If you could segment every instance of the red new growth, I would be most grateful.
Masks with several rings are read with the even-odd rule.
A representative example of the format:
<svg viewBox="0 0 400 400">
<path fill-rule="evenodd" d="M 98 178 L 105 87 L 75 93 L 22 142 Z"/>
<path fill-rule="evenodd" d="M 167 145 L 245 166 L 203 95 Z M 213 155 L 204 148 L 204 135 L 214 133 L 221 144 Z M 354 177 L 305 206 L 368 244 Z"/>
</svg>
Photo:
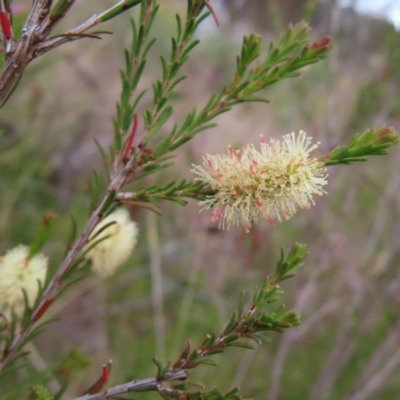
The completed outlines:
<svg viewBox="0 0 400 400">
<path fill-rule="evenodd" d="M 43 315 L 54 301 L 55 299 L 56 298 L 52 298 L 45 300 L 45 301 L 42 306 L 38 309 L 36 313 L 34 314 L 33 319 L 34 322 L 38 321 Z"/>
<path fill-rule="evenodd" d="M 7 40 L 11 38 L 12 32 L 11 24 L 10 21 L 9 17 L 7 13 L 3 11 L 1 11 L 0 14 L 0 19 L 1 27 L 3 31 L 4 35 Z"/>
<path fill-rule="evenodd" d="M 93 394 L 98 392 L 105 384 L 108 381 L 109 377 L 109 369 L 107 365 L 103 365 L 102 370 L 102 376 L 97 384 L 93 388 L 90 392 L 90 394 Z"/>
<path fill-rule="evenodd" d="M 136 113 L 135 112 L 132 130 L 129 138 L 123 153 L 122 160 L 125 165 L 128 162 L 133 143 L 137 130 L 138 126 L 138 117 Z"/>
<path fill-rule="evenodd" d="M 321 49 L 325 49 L 330 50 L 333 46 L 333 40 L 329 35 L 325 35 L 312 44 L 311 48 L 317 50 Z"/>
</svg>

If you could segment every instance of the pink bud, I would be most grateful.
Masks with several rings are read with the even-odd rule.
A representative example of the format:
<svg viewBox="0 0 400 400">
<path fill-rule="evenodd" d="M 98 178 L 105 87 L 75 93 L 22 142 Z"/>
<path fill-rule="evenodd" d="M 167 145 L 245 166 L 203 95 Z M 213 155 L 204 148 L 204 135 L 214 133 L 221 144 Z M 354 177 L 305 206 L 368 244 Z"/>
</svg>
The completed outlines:
<svg viewBox="0 0 400 400">
<path fill-rule="evenodd" d="M 333 40 L 330 35 L 325 35 L 312 44 L 311 49 L 316 50 L 330 50 L 333 46 Z"/>
</svg>

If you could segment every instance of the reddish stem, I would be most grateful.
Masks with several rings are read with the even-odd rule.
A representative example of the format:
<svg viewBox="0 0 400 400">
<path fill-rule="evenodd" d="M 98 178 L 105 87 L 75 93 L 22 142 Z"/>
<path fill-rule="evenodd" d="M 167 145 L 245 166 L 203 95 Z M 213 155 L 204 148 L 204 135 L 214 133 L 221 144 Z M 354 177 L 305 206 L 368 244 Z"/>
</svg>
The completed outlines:
<svg viewBox="0 0 400 400">
<path fill-rule="evenodd" d="M 0 14 L 0 23 L 5 37 L 8 41 L 11 37 L 12 33 L 11 23 L 8 15 L 5 11 L 1 11 Z"/>
<path fill-rule="evenodd" d="M 37 311 L 33 316 L 33 318 L 32 318 L 34 322 L 38 321 L 40 319 L 50 306 L 55 300 L 55 298 L 49 298 L 51 299 L 47 299 L 43 304 Z"/>
<path fill-rule="evenodd" d="M 123 153 L 122 160 L 122 161 L 125 165 L 128 162 L 134 139 L 137 131 L 138 125 L 138 117 L 136 113 L 135 112 L 134 117 L 133 125 L 130 136 L 127 143 Z"/>
<path fill-rule="evenodd" d="M 103 365 L 102 370 L 102 376 L 98 383 L 92 389 L 89 394 L 93 394 L 98 392 L 105 384 L 108 381 L 109 377 L 109 370 L 108 365 Z"/>
<path fill-rule="evenodd" d="M 208 8 L 214 19 L 216 24 L 219 28 L 220 25 L 220 22 L 218 16 L 216 12 L 212 6 L 209 2 L 209 0 L 204 0 L 204 3 L 207 8 Z"/>
</svg>

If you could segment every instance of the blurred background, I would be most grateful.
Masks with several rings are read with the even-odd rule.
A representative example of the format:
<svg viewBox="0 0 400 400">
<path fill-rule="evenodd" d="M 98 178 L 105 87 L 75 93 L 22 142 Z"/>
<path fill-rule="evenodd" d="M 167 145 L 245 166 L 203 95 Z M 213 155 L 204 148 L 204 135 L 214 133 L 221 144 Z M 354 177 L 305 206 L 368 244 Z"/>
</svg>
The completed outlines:
<svg viewBox="0 0 400 400">
<path fill-rule="evenodd" d="M 210 212 L 201 213 L 193 200 L 186 207 L 162 202 L 162 218 L 146 210 L 130 210 L 140 226 L 139 244 L 130 260 L 111 278 L 101 281 L 93 277 L 74 285 L 64 297 L 50 309 L 47 316 L 60 318 L 31 347 L 28 370 L 20 370 L 3 386 L 14 400 L 36 380 L 46 380 L 53 390 L 67 378 L 72 381 L 65 398 L 75 397 L 98 377 L 103 363 L 113 359 L 111 385 L 154 375 L 156 370 L 151 357 L 175 361 L 188 339 L 198 345 L 208 331 L 220 332 L 237 306 L 242 288 L 249 294 L 274 269 L 282 246 L 288 249 L 296 240 L 307 245 L 311 256 L 295 278 L 283 284 L 285 305 L 302 313 L 303 324 L 282 334 L 269 334 L 273 341 L 253 351 L 236 348 L 216 358 L 221 367 L 202 366 L 192 371 L 193 378 L 226 392 L 238 385 L 243 396 L 261 400 L 374 400 L 400 399 L 400 179 L 399 168 L 400 146 L 395 146 L 387 157 L 374 157 L 367 164 L 329 169 L 328 195 L 316 199 L 316 206 L 273 228 L 262 222 L 248 234 L 238 227 L 222 233 L 210 220 Z M 313 41 L 326 34 L 333 36 L 335 45 L 327 60 L 303 69 L 300 77 L 279 83 L 264 92 L 271 104 L 245 104 L 218 118 L 218 127 L 203 133 L 178 151 L 175 166 L 145 182 L 153 183 L 192 178 L 191 163 L 201 164 L 203 153 L 224 152 L 228 144 L 237 146 L 258 141 L 258 134 L 276 138 L 301 128 L 320 143 L 320 155 L 347 141 L 356 133 L 385 124 L 400 130 L 400 42 L 398 1 L 236 0 L 213 0 L 222 24 L 218 29 L 210 17 L 197 33 L 202 42 L 184 69 L 189 75 L 175 101 L 175 113 L 172 122 L 181 122 L 192 107 L 202 107 L 211 95 L 231 79 L 243 36 L 254 32 L 263 36 L 265 52 L 270 41 L 278 38 L 289 24 L 304 19 L 311 24 Z M 100 41 L 85 39 L 69 44 L 33 62 L 0 117 L 2 144 L 0 148 L 0 253 L 20 243 L 29 244 L 43 213 L 52 210 L 59 214 L 53 240 L 45 247 L 53 268 L 61 261 L 72 213 L 83 226 L 90 202 L 90 178 L 94 170 L 103 168 L 93 138 L 108 146 L 112 139 L 112 121 L 121 86 L 118 74 L 124 63 L 123 49 L 131 44 L 129 16 L 138 16 L 135 8 L 104 26 L 115 33 Z M 185 13 L 185 1 L 163 0 L 153 33 L 158 39 L 152 51 L 141 87 L 151 89 L 151 82 L 161 75 L 159 53 L 169 55 L 171 33 L 175 33 L 175 13 Z M 59 30 L 70 28 L 114 2 L 102 0 L 78 2 Z M 22 18 L 31 3 L 14 1 Z M 159 398 L 155 393 L 132 396 L 145 399 Z M 141 104 L 141 111 L 149 105 L 150 96 Z M 55 375 L 50 376 L 46 368 L 51 366 Z"/>
</svg>

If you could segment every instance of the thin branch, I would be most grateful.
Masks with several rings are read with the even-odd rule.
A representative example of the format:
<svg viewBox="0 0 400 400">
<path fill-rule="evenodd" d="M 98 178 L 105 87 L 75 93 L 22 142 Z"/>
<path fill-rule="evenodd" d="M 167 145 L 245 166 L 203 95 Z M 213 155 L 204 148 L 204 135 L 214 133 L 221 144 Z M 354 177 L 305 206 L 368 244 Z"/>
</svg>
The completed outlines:
<svg viewBox="0 0 400 400">
<path fill-rule="evenodd" d="M 6 62 L 0 75 L 0 104 L 3 104 L 18 82 L 21 75 L 29 63 L 35 58 L 65 43 L 79 39 L 84 35 L 91 37 L 95 37 L 93 33 L 84 34 L 84 32 L 96 25 L 108 20 L 141 3 L 141 0 L 123 0 L 103 12 L 99 15 L 94 15 L 82 24 L 58 37 L 47 39 L 56 23 L 61 20 L 74 4 L 76 0 L 68 0 L 58 14 L 55 10 L 58 4 L 50 10 L 52 0 L 34 0 L 22 31 L 21 36 L 16 42 L 12 34 L 11 25 L 7 9 L 5 0 L 0 0 L 0 21 L 2 29 L 2 38 L 5 45 L 6 58 Z"/>
<path fill-rule="evenodd" d="M 77 27 L 65 33 L 63 37 L 58 36 L 47 40 L 43 42 L 38 44 L 37 49 L 37 56 L 41 55 L 47 52 L 68 42 L 78 39 L 77 35 L 84 33 L 87 30 L 91 28 L 96 25 L 97 17 L 96 15 L 90 18 L 86 21 Z"/>
<path fill-rule="evenodd" d="M 63 19 L 66 14 L 76 2 L 76 0 L 67 0 L 67 3 L 65 4 L 63 9 L 61 13 L 55 16 L 51 14 L 45 19 L 40 29 L 43 33 L 47 33 L 48 34 L 61 19 Z"/>
<path fill-rule="evenodd" d="M 101 41 L 102 37 L 101 36 L 96 34 L 90 33 L 77 33 L 75 34 L 66 33 L 62 34 L 56 36 L 58 37 L 70 37 L 72 36 L 74 40 L 86 37 L 89 38 L 100 39 Z"/>
<path fill-rule="evenodd" d="M 51 38 L 41 43 L 37 47 L 37 54 L 41 55 L 61 45 L 66 43 L 77 39 L 77 35 L 79 35 L 91 28 L 115 16 L 128 9 L 140 4 L 140 0 L 123 0 L 98 15 L 94 15 L 90 18 L 78 26 L 65 33 L 66 36 L 64 37 Z"/>
<path fill-rule="evenodd" d="M 66 273 L 73 265 L 79 254 L 86 244 L 91 234 L 95 227 L 102 218 L 102 211 L 109 198 L 114 192 L 118 192 L 128 179 L 135 171 L 133 156 L 130 161 L 123 167 L 115 177 L 111 179 L 107 192 L 100 204 L 92 214 L 78 239 L 70 250 L 57 272 L 45 290 L 39 303 L 33 312 L 29 323 L 24 330 L 15 335 L 5 357 L 0 362 L 0 372 L 10 362 L 21 345 L 33 327 L 36 321 L 43 315 L 45 311 L 55 298 L 63 282 L 63 278 Z"/>
<path fill-rule="evenodd" d="M 32 7 L 29 13 L 22 31 L 23 33 L 34 30 L 43 19 L 44 17 L 48 15 L 50 5 L 51 5 L 52 1 L 46 0 L 34 0 Z"/>
<path fill-rule="evenodd" d="M 119 394 L 132 392 L 145 391 L 151 391 L 149 390 L 159 391 L 163 389 L 162 382 L 173 381 L 185 381 L 189 374 L 185 371 L 180 369 L 176 370 L 170 369 L 164 376 L 160 377 L 147 378 L 140 380 L 136 380 L 120 385 L 113 387 L 102 392 L 97 394 L 87 395 L 73 399 L 76 400 L 105 400 L 113 397 Z"/>
</svg>

